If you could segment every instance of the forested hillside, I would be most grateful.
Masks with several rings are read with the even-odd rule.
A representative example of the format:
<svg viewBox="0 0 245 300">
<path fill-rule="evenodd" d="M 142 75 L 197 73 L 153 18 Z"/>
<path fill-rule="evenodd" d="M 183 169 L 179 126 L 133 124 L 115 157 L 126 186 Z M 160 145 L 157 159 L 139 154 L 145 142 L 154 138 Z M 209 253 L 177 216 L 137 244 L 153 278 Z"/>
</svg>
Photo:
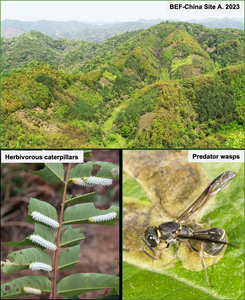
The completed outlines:
<svg viewBox="0 0 245 300">
<path fill-rule="evenodd" d="M 208 29 L 201 25 L 184 23 L 171 23 L 167 22 L 139 31 L 126 33 L 109 39 L 105 43 L 80 42 L 63 39 L 53 40 L 43 34 L 34 31 L 13 39 L 2 39 L 2 130 L 2 146 L 7 147 L 109 147 L 162 147 L 166 148 L 197 147 L 243 147 L 243 128 L 244 118 L 243 65 L 244 55 L 242 30 L 228 29 Z"/>
</svg>

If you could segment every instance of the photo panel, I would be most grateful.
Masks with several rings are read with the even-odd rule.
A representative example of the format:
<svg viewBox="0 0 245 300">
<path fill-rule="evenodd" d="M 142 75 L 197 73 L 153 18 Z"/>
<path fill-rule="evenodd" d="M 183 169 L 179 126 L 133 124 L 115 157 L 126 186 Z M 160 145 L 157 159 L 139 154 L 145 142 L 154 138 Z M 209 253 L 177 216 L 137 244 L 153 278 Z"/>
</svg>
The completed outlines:
<svg viewBox="0 0 245 300">
<path fill-rule="evenodd" d="M 108 1 L 6 1 L 1 1 L 1 189 L 2 202 L 1 227 L 2 256 L 1 299 L 25 297 L 39 299 L 53 298 L 108 299 L 244 299 L 244 57 L 244 1 Z"/>
<path fill-rule="evenodd" d="M 45 299 L 50 295 L 55 298 L 71 296 L 81 299 L 88 299 L 111 295 L 119 296 L 120 226 L 119 222 L 121 185 L 120 184 L 120 169 L 121 155 L 120 150 L 102 150 L 80 150 L 16 151 L 2 151 L 1 178 L 2 213 L 1 220 L 1 265 L 2 299 L 35 296 L 35 299 Z M 56 287 L 52 282 L 55 277 L 57 281 Z"/>
<path fill-rule="evenodd" d="M 3 148 L 72 148 L 133 148 L 188 149 L 192 148 L 209 149 L 219 149 L 244 149 L 244 1 L 229 2 L 205 1 L 174 2 L 164 1 L 1 1 L 1 30 L 2 36 L 1 59 L 1 124 L 2 128 L 1 141 Z"/>
<path fill-rule="evenodd" d="M 123 299 L 187 299 L 190 293 L 193 299 L 202 299 L 209 295 L 217 294 L 219 298 L 238 297 L 243 294 L 244 276 L 244 270 L 242 260 L 244 249 L 244 166 L 243 159 L 244 151 L 232 151 L 228 154 L 221 151 L 177 150 L 123 150 Z M 199 155 L 199 161 L 190 161 Z M 225 159 L 229 155 L 230 161 Z"/>
</svg>

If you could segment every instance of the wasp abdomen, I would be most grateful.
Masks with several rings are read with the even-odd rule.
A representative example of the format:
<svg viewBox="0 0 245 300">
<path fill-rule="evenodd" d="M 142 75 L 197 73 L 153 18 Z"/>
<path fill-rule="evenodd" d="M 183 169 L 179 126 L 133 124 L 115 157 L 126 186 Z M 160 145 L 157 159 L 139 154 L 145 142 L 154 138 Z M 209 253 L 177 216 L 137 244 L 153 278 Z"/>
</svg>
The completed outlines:
<svg viewBox="0 0 245 300">
<path fill-rule="evenodd" d="M 225 230 L 224 230 L 220 228 L 211 228 L 211 229 L 204 231 L 199 232 L 195 232 L 194 235 L 200 235 L 204 236 L 204 235 L 210 239 L 214 239 L 214 241 L 218 241 L 217 240 L 221 241 L 226 242 L 226 239 Z M 203 242 L 202 245 L 202 249 L 204 253 L 204 257 L 216 256 L 221 252 L 225 245 L 226 244 L 211 243 L 207 243 Z"/>
</svg>

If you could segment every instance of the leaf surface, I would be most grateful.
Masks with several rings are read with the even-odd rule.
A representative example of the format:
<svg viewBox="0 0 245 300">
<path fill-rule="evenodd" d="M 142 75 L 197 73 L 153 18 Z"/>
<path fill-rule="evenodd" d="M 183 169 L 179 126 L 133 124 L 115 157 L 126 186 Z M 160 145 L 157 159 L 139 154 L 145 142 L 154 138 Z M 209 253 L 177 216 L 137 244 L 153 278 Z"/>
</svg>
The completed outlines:
<svg viewBox="0 0 245 300">
<path fill-rule="evenodd" d="M 14 260 L 12 261 L 6 260 L 6 262 L 1 262 L 2 268 L 1 270 L 6 274 L 8 274 L 12 273 L 26 269 L 29 269 L 29 264 L 32 262 L 40 262 L 45 263 L 51 266 L 52 266 L 52 263 L 50 255 L 46 252 L 38 248 L 29 248 L 25 249 L 19 250 L 8 254 L 7 258 Z"/>
<path fill-rule="evenodd" d="M 60 243 L 60 247 L 64 248 L 67 247 L 75 246 L 79 244 L 81 240 L 85 239 L 85 238 L 82 232 L 81 233 L 81 228 L 72 228 L 71 226 L 67 226 L 67 228 L 65 231 L 61 232 Z"/>
<path fill-rule="evenodd" d="M 34 288 L 39 289 L 44 293 L 50 293 L 52 288 L 50 280 L 47 277 L 43 276 L 24 276 L 26 277 L 21 277 L 1 285 L 1 299 L 5 299 L 16 298 L 24 296 L 25 296 L 29 295 L 23 291 L 24 286 L 25 287 L 30 287 Z"/>
<path fill-rule="evenodd" d="M 66 198 L 65 205 L 68 205 L 76 203 L 85 202 L 92 202 L 94 201 L 97 194 L 96 192 L 91 192 L 93 193 L 83 194 L 76 194 L 75 197 L 72 197 L 72 195 L 66 195 Z"/>
<path fill-rule="evenodd" d="M 97 172 L 96 177 L 113 178 L 118 178 L 119 170 L 119 166 L 115 164 L 107 162 L 94 161 L 90 161 L 83 164 L 79 164 L 70 170 L 69 175 L 69 180 L 72 180 L 72 178 L 78 178 L 87 177 L 91 176 L 93 170 L 96 165 L 100 165 L 100 170 Z M 117 175 L 115 177 L 114 173 L 115 174 Z"/>
<path fill-rule="evenodd" d="M 65 171 L 62 163 L 46 163 L 44 169 L 37 171 L 35 171 L 27 170 L 31 173 L 43 179 L 49 183 L 52 184 L 60 183 L 64 183 L 64 175 Z"/>
<path fill-rule="evenodd" d="M 58 222 L 58 218 L 57 211 L 53 206 L 48 203 L 44 201 L 39 200 L 34 198 L 30 198 L 30 202 L 28 206 L 28 217 L 25 221 L 38 223 L 40 222 L 35 221 L 31 216 L 31 213 L 35 211 L 39 212 L 48 217 Z M 42 223 L 40 223 L 46 226 L 49 226 Z"/>
<path fill-rule="evenodd" d="M 40 236 L 46 240 L 52 243 L 54 243 L 54 235 L 46 225 L 38 224 L 40 223 L 35 223 L 35 231 L 32 233 Z M 31 245 L 32 246 L 36 246 L 42 249 L 46 249 L 45 248 L 35 243 L 31 242 L 31 241 L 28 236 L 25 240 L 21 241 L 14 241 L 10 242 L 2 243 L 3 245 L 12 246 L 27 246 Z"/>
<path fill-rule="evenodd" d="M 119 277 L 112 275 L 92 273 L 80 273 L 78 274 L 74 274 L 66 277 L 61 280 L 57 285 L 57 293 L 61 295 L 74 296 L 87 292 L 95 290 L 98 290 L 108 288 L 114 288 L 119 286 Z"/>
<path fill-rule="evenodd" d="M 74 206 L 70 207 L 67 208 L 64 213 L 64 218 L 63 225 L 74 224 L 95 224 L 114 225 L 115 221 L 119 220 L 119 207 L 115 206 L 111 206 L 108 210 L 104 210 L 96 209 L 93 203 L 85 203 L 83 204 L 78 204 Z M 108 221 L 98 222 L 90 222 L 89 223 L 88 218 L 95 216 L 103 215 L 109 213 L 112 212 L 116 212 L 118 216 L 114 219 Z"/>
<path fill-rule="evenodd" d="M 58 257 L 58 269 L 61 270 L 67 269 L 69 268 L 73 268 L 79 261 L 80 245 L 72 247 L 71 247 L 60 253 Z"/>
</svg>

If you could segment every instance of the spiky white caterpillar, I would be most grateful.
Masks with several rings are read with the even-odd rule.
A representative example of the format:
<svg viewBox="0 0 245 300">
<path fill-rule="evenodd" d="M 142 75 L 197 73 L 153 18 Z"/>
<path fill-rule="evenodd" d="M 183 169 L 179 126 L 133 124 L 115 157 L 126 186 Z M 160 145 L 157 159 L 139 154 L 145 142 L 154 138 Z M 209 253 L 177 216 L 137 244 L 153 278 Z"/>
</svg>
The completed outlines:
<svg viewBox="0 0 245 300">
<path fill-rule="evenodd" d="M 89 221 L 92 222 L 97 222 L 110 220 L 116 218 L 117 215 L 116 212 L 113 212 L 103 215 L 96 216 L 88 218 Z"/>
<path fill-rule="evenodd" d="M 52 267 L 49 265 L 44 263 L 38 262 L 34 262 L 29 265 L 29 269 L 31 269 L 33 271 L 38 270 L 42 270 L 51 272 L 52 271 Z"/>
<path fill-rule="evenodd" d="M 43 238 L 38 235 L 31 235 L 30 238 L 31 241 L 40 245 L 46 248 L 47 249 L 53 250 L 53 251 L 57 249 L 57 246 L 54 244 L 48 241 L 47 241 Z"/>
<path fill-rule="evenodd" d="M 27 293 L 39 295 L 41 294 L 41 290 L 29 287 L 24 287 L 23 289 L 25 293 Z"/>
<path fill-rule="evenodd" d="M 59 227 L 59 223 L 56 221 L 44 215 L 39 212 L 33 211 L 35 212 L 32 212 L 31 216 L 34 220 L 45 224 L 54 228 L 58 228 Z"/>
<path fill-rule="evenodd" d="M 112 184 L 112 179 L 98 177 L 92 176 L 88 177 L 78 178 L 72 178 L 73 183 L 74 183 L 80 186 L 92 187 L 95 186 L 107 186 Z"/>
</svg>

